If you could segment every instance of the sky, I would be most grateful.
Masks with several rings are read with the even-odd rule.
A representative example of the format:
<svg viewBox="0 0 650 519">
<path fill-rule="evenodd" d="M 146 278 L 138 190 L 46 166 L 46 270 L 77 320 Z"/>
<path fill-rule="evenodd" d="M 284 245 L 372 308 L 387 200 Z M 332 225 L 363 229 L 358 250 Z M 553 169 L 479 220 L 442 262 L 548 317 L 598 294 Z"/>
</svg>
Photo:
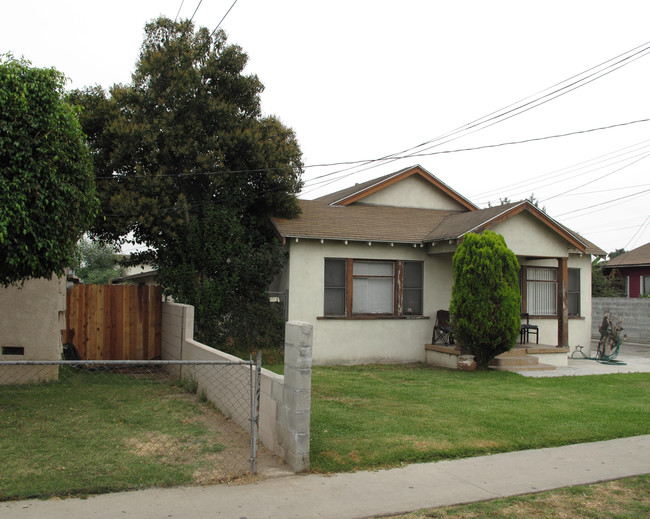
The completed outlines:
<svg viewBox="0 0 650 519">
<path fill-rule="evenodd" d="M 480 207 L 528 198 L 532 194 L 552 217 L 608 252 L 623 248 L 630 250 L 650 242 L 650 120 L 650 70 L 650 3 L 646 0 L 489 0 L 327 0 L 236 0 L 174 0 L 19 0 L 0 0 L 0 52 L 24 57 L 39 67 L 55 67 L 67 76 L 69 89 L 130 82 L 147 22 L 159 16 L 193 18 L 196 25 L 213 29 L 221 23 L 230 43 L 240 45 L 250 58 L 245 73 L 256 74 L 265 86 L 261 109 L 295 130 L 305 162 L 303 198 L 309 199 L 417 164 Z M 397 160 L 376 160 L 396 154 Z"/>
</svg>

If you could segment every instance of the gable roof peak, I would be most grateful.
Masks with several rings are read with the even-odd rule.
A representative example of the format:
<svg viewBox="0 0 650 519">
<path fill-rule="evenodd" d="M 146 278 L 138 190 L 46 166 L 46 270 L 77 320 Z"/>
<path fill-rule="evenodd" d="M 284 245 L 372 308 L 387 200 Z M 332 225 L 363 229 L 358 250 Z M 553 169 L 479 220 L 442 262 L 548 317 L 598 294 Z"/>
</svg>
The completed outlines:
<svg viewBox="0 0 650 519">
<path fill-rule="evenodd" d="M 330 205 L 346 206 L 359 201 L 366 197 L 400 181 L 406 178 L 416 175 L 428 182 L 465 208 L 471 211 L 479 210 L 478 207 L 459 193 L 448 186 L 420 165 L 414 165 L 400 170 L 362 183 L 358 183 L 351 187 L 317 198 L 317 200 L 326 202 Z"/>
</svg>

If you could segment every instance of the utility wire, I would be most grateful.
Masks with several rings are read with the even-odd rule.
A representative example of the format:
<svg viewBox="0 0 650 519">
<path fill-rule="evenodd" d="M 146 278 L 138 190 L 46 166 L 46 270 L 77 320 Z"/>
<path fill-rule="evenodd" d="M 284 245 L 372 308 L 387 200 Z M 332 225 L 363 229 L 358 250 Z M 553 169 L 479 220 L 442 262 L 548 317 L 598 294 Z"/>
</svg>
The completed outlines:
<svg viewBox="0 0 650 519">
<path fill-rule="evenodd" d="M 466 152 L 528 143 L 533 142 L 559 138 L 588 133 L 641 123 L 650 122 L 650 118 L 638 120 L 601 127 L 541 137 L 532 138 L 519 141 L 512 141 L 495 144 L 490 144 L 474 147 L 439 151 L 412 155 L 412 157 L 427 156 Z M 179 174 L 181 173 L 166 174 L 156 175 L 156 177 L 179 177 L 243 173 L 260 173 L 295 169 L 291 166 L 276 168 L 265 168 L 222 171 L 194 172 Z M 357 164 L 367 162 L 384 160 L 382 159 L 363 159 L 363 160 L 343 162 L 325 163 L 321 163 L 310 165 L 303 165 L 302 169 L 325 167 L 346 164 Z M 112 175 L 108 176 L 97 176 L 96 179 L 106 179 L 110 180 L 144 178 L 151 178 L 150 175 Z M 306 179 L 305 184 L 310 184 L 310 187 L 319 183 L 313 181 L 323 176 L 307 180 Z"/>
<path fill-rule="evenodd" d="M 175 19 L 174 20 L 174 24 L 177 21 L 181 11 L 184 4 L 184 0 L 181 0 L 181 3 L 176 15 Z"/>
<path fill-rule="evenodd" d="M 435 138 L 413 147 L 369 161 L 365 164 L 328 173 L 329 177 L 359 168 L 363 168 L 341 176 L 334 181 L 343 179 L 350 175 L 362 172 L 377 166 L 398 160 L 405 154 L 417 149 L 436 143 L 427 149 L 447 143 L 511 118 L 559 97 L 596 80 L 650 53 L 650 41 L 630 50 L 547 88 L 537 93 L 473 121 Z M 540 94 L 568 82 L 569 83 L 542 96 Z M 588 74 L 591 71 L 599 69 L 607 64 L 602 70 Z M 581 76 L 585 76 L 576 81 L 571 81 Z M 610 61 L 615 63 L 607 65 Z M 406 156 L 419 156 L 412 154 Z M 532 98 L 532 101 L 524 102 Z"/>
<path fill-rule="evenodd" d="M 532 186 L 540 182 L 560 177 L 578 170 L 598 164 L 603 163 L 638 150 L 630 150 L 640 145 L 642 150 L 650 145 L 650 139 L 648 139 L 610 152 L 599 156 L 534 177 L 523 181 L 519 181 L 472 195 L 472 199 L 494 196 L 510 189 L 519 188 L 523 189 L 526 186 Z"/>
</svg>

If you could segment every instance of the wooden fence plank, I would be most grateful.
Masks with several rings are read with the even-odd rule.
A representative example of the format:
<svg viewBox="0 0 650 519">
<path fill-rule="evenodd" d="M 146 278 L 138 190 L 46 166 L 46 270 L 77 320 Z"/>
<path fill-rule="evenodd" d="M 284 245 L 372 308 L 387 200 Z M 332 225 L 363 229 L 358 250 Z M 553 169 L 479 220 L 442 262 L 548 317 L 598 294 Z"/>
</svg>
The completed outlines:
<svg viewBox="0 0 650 519">
<path fill-rule="evenodd" d="M 161 289 L 157 287 L 122 285 L 76 285 L 68 291 L 66 298 L 66 340 L 74 344 L 84 360 L 147 360 L 159 355 L 161 350 L 162 302 Z"/>
</svg>

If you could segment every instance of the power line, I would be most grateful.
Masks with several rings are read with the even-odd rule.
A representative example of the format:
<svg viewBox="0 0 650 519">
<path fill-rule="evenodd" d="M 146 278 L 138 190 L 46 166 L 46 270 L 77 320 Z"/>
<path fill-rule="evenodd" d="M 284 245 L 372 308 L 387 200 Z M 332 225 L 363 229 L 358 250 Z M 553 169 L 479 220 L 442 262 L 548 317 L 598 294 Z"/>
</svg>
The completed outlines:
<svg viewBox="0 0 650 519">
<path fill-rule="evenodd" d="M 426 149 L 439 146 L 497 124 L 546 103 L 594 81 L 650 53 L 650 42 L 647 42 L 569 78 L 530 96 L 430 140 L 416 146 L 375 159 L 364 164 L 332 172 L 326 176 L 331 176 L 351 171 L 350 173 L 341 176 L 327 183 L 334 182 L 363 171 L 403 158 L 403 154 L 434 143 L 436 144 Z M 571 82 L 542 96 L 538 95 L 568 82 Z M 572 80 L 581 76 L 585 76 L 576 81 Z M 591 74 L 587 73 L 602 68 Z M 410 154 L 408 157 L 421 155 Z M 355 171 L 358 167 L 364 168 Z M 532 98 L 532 101 L 524 102 Z"/>
<path fill-rule="evenodd" d="M 614 202 L 618 202 L 643 195 L 644 194 L 650 192 L 650 189 L 647 189 L 640 192 L 610 200 L 579 209 L 575 209 L 555 216 L 557 218 L 562 217 L 566 215 L 575 213 L 598 207 L 600 207 L 604 205 L 613 204 Z M 571 217 L 567 219 L 575 218 Z"/>
<path fill-rule="evenodd" d="M 642 223 L 634 234 L 623 248 L 626 249 L 636 236 L 640 234 L 644 226 L 648 226 L 647 225 L 650 220 L 650 215 L 648 215 L 643 223 Z"/>
<path fill-rule="evenodd" d="M 650 121 L 650 119 L 642 119 L 633 121 L 595 128 L 542 137 L 533 138 L 517 141 L 511 141 L 495 144 L 484 145 L 475 147 L 447 150 L 425 153 L 413 154 L 396 158 L 411 158 L 425 156 L 430 156 L 480 150 L 528 143 L 559 138 L 605 130 Z M 312 181 L 328 177 L 333 173 L 329 173 L 304 181 L 312 187 L 321 184 L 326 184 L 330 181 L 316 182 Z M 355 161 L 359 163 L 363 162 L 368 163 L 374 161 L 381 161 L 385 159 L 369 159 L 371 160 Z M 304 166 L 305 168 L 326 166 L 326 163 L 312 166 Z"/>
<path fill-rule="evenodd" d="M 475 147 L 447 150 L 411 155 L 398 158 L 407 158 L 466 152 L 515 145 L 560 138 L 599 131 L 641 123 L 650 122 L 649 118 L 612 125 L 541 137 L 532 138 L 518 141 L 510 141 L 501 143 L 484 145 Z M 260 173 L 295 169 L 291 166 L 286 167 L 249 169 L 222 171 L 214 171 L 164 174 L 156 175 L 156 177 L 182 177 L 227 174 L 242 173 Z M 356 164 L 374 161 L 380 161 L 384 159 L 363 159 L 363 160 L 327 163 L 321 163 L 310 165 L 303 165 L 302 169 L 325 167 L 346 164 Z M 122 180 L 140 178 L 153 178 L 149 175 L 111 175 L 109 176 L 97 176 L 96 179 Z M 328 174 L 310 179 L 305 181 L 305 184 L 315 185 L 312 181 L 329 176 Z"/>
<path fill-rule="evenodd" d="M 640 145 L 642 150 L 650 145 L 650 139 L 648 139 L 612 151 L 587 160 L 582 161 L 529 179 L 512 183 L 498 187 L 473 195 L 473 199 L 492 196 L 497 194 L 501 194 L 506 190 L 520 187 L 529 186 L 528 189 L 538 182 L 560 177 L 584 168 L 589 167 L 626 155 L 636 150 L 630 150 Z"/>
<path fill-rule="evenodd" d="M 181 0 L 181 3 L 176 15 L 175 19 L 174 20 L 174 24 L 177 21 L 181 11 L 184 4 L 184 0 Z"/>
</svg>

